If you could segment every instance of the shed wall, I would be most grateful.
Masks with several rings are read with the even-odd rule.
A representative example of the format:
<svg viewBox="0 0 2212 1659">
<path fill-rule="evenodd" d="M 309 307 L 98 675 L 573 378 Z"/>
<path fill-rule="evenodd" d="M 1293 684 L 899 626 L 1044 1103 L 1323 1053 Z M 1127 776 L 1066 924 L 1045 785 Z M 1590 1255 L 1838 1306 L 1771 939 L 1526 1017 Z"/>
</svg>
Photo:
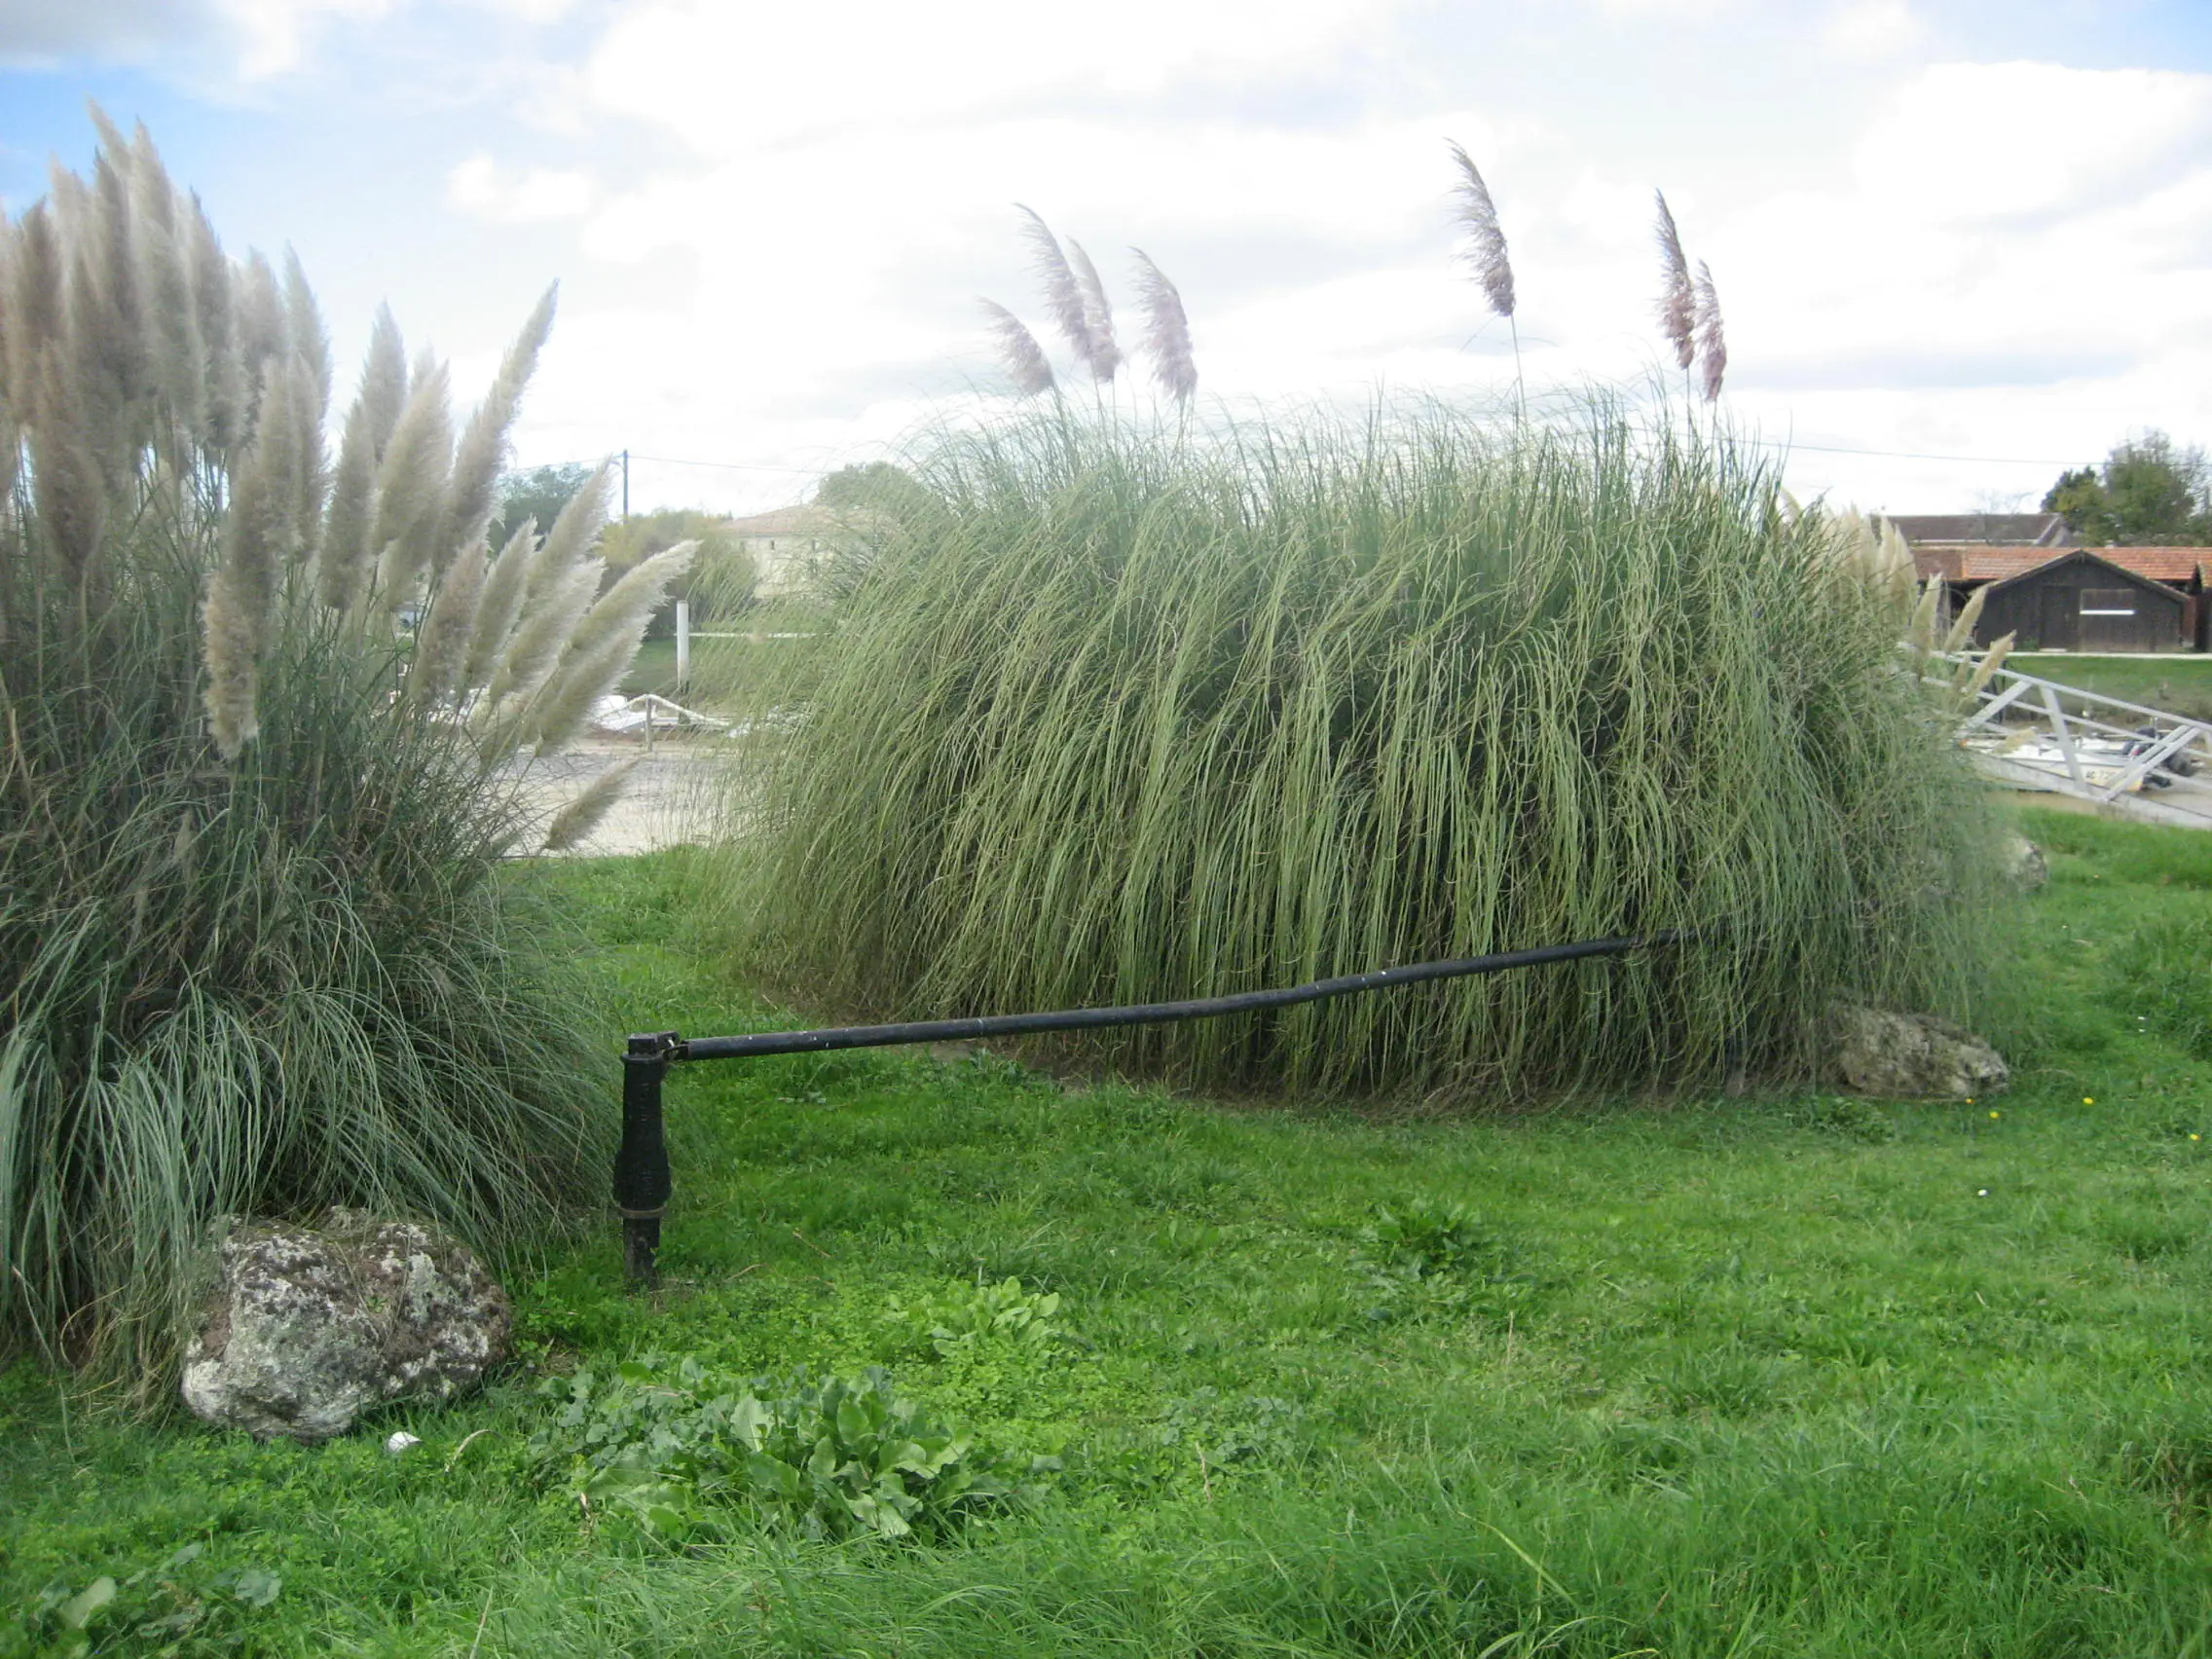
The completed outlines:
<svg viewBox="0 0 2212 1659">
<path fill-rule="evenodd" d="M 1979 645 L 2012 633 L 2019 648 L 2095 651 L 2171 651 L 2193 647 L 2186 596 L 2155 583 L 2094 564 L 2071 562 L 2033 573 L 1990 594 L 1975 631 Z"/>
</svg>

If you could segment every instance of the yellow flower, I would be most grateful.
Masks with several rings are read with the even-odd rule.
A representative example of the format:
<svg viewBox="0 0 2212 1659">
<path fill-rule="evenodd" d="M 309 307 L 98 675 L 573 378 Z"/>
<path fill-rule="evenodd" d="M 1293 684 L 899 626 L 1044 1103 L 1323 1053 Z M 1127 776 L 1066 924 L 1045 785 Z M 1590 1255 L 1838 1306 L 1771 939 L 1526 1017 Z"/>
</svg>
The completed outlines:
<svg viewBox="0 0 2212 1659">
<path fill-rule="evenodd" d="M 2095 1103 L 2094 1098 L 2089 1096 L 2084 1096 L 2083 1103 L 2086 1106 L 2093 1106 Z"/>
<path fill-rule="evenodd" d="M 1992 1121 L 1999 1120 L 2002 1114 L 1996 1110 L 1991 1110 L 1988 1115 Z"/>
</svg>

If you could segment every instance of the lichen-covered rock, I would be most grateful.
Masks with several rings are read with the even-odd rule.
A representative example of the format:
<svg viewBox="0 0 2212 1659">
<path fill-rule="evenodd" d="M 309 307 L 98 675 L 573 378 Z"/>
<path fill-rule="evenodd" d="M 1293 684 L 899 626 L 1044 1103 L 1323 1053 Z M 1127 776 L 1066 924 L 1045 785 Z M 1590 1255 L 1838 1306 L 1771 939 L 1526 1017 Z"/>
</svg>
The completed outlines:
<svg viewBox="0 0 2212 1659">
<path fill-rule="evenodd" d="M 1833 1010 L 1831 1061 L 1835 1071 L 1851 1088 L 1870 1096 L 1900 1099 L 1982 1097 L 1996 1093 L 2009 1083 L 2009 1065 L 1987 1042 L 1933 1015 L 1901 1014 L 1848 1004 Z"/>
<path fill-rule="evenodd" d="M 2048 878 L 2048 866 L 2046 855 L 2038 845 L 2023 836 L 2013 834 L 2007 840 L 2005 856 L 2006 871 L 2012 884 L 2021 892 L 2033 892 L 2045 885 Z"/>
<path fill-rule="evenodd" d="M 312 1442 L 344 1433 L 362 1410 L 391 1401 L 450 1399 L 471 1387 L 506 1351 L 512 1317 L 504 1293 L 467 1248 L 432 1227 L 333 1208 L 314 1229 L 283 1224 L 235 1223 L 216 1248 L 218 1280 L 186 1354 L 181 1392 L 192 1412 L 213 1423 L 269 1438 L 281 1435 Z"/>
</svg>

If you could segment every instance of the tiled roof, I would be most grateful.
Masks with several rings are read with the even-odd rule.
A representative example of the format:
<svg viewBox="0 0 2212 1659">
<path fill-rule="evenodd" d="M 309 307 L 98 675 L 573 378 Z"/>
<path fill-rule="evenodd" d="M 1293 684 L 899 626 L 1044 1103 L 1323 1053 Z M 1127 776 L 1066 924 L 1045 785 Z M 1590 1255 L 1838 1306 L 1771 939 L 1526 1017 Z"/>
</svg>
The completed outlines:
<svg viewBox="0 0 2212 1659">
<path fill-rule="evenodd" d="M 2057 513 L 1973 513 L 1939 515 L 1890 515 L 1890 521 L 1911 544 L 1945 543 L 2016 547 L 2026 546 L 2062 547 L 2078 544 Z"/>
<path fill-rule="evenodd" d="M 2008 580 L 2083 551 L 2137 575 L 2178 586 L 2188 585 L 2195 578 L 2200 561 L 2212 562 L 2212 553 L 2200 548 L 2171 547 L 2109 547 L 2057 550 L 2046 547 L 1980 547 L 1919 548 L 1913 554 L 1921 577 L 1939 576 L 1948 581 L 1992 582 Z"/>
</svg>

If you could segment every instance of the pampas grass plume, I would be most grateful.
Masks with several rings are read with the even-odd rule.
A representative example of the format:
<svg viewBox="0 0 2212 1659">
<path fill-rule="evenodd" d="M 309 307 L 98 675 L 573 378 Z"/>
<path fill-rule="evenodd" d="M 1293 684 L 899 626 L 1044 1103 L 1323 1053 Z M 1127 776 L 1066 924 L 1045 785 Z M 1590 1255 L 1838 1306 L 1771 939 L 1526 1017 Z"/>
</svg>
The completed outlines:
<svg viewBox="0 0 2212 1659">
<path fill-rule="evenodd" d="M 557 670 L 581 619 L 591 608 L 605 568 L 598 559 L 582 561 L 560 574 L 547 589 L 527 594 L 520 618 L 504 645 L 479 711 L 493 734 L 486 753 L 497 754 L 511 745 L 527 708 Z"/>
<path fill-rule="evenodd" d="M 370 544 L 381 561 L 378 574 L 379 600 L 386 611 L 395 610 L 410 600 L 432 559 L 432 544 L 440 527 L 452 445 L 448 394 L 448 372 L 444 364 L 433 364 L 417 377 L 378 471 L 374 522 Z"/>
<path fill-rule="evenodd" d="M 318 408 L 327 409 L 332 387 L 332 370 L 327 330 L 302 265 L 294 251 L 286 247 L 283 283 L 284 339 L 287 351 L 310 367 L 318 395 Z"/>
<path fill-rule="evenodd" d="M 1016 209 L 1026 217 L 1025 234 L 1031 241 L 1035 266 L 1044 287 L 1045 302 L 1056 327 L 1079 358 L 1088 363 L 1092 350 L 1088 314 L 1081 283 L 1056 239 L 1040 215 L 1025 205 L 1016 203 Z"/>
<path fill-rule="evenodd" d="M 212 734 L 223 756 L 233 758 L 259 733 L 256 701 L 260 658 L 268 639 L 281 571 L 292 551 L 299 531 L 292 517 L 296 495 L 297 434 L 292 429 L 305 374 L 274 375 L 258 431 L 234 471 L 232 495 L 222 527 L 220 562 L 211 579 L 203 610 L 203 657 L 207 675 L 206 704 Z"/>
<path fill-rule="evenodd" d="M 552 327 L 558 285 L 547 288 L 505 355 L 492 385 L 463 430 L 455 454 L 436 557 L 441 559 L 484 531 L 491 517 L 509 432 L 537 358 Z"/>
<path fill-rule="evenodd" d="M 1662 258 L 1662 288 L 1657 310 L 1663 335 L 1674 344 L 1678 366 L 1687 371 L 1695 360 L 1696 301 L 1690 275 L 1676 222 L 1662 193 L 1655 191 L 1656 212 L 1655 231 Z"/>
<path fill-rule="evenodd" d="M 1514 278 L 1494 203 L 1482 175 L 1466 150 L 1455 140 L 1448 147 L 1461 179 L 1455 192 L 1457 203 L 1456 217 L 1468 238 L 1467 255 L 1492 310 L 1499 318 L 1513 318 L 1516 305 Z"/>
<path fill-rule="evenodd" d="M 486 576 L 489 555 L 485 540 L 479 535 L 455 559 L 441 577 L 418 635 L 414 658 L 407 677 L 407 695 L 417 707 L 434 708 L 452 696 L 460 682 Z"/>
<path fill-rule="evenodd" d="M 265 390 L 266 378 L 272 366 L 281 360 L 285 343 L 284 308 L 274 270 L 260 251 L 251 250 L 234 286 L 236 298 L 236 325 L 244 399 L 243 436 L 250 436 Z"/>
<path fill-rule="evenodd" d="M 482 584 L 459 684 L 464 689 L 484 686 L 513 627 L 523 602 L 529 566 L 536 546 L 535 520 L 526 518 L 507 539 L 492 563 Z"/>
<path fill-rule="evenodd" d="M 560 667 L 522 734 L 524 741 L 535 740 L 537 755 L 552 753 L 575 734 L 597 699 L 610 690 L 632 659 L 650 614 L 662 604 L 667 588 L 688 569 L 700 545 L 695 540 L 681 542 L 643 561 L 624 574 L 591 608 L 573 630 Z"/>
<path fill-rule="evenodd" d="M 1176 286 L 1143 250 L 1133 248 L 1139 302 L 1147 318 L 1143 346 L 1153 362 L 1153 380 L 1185 407 L 1197 390 L 1198 377 L 1186 311 Z"/>
<path fill-rule="evenodd" d="M 1084 354 L 1094 380 L 1102 384 L 1112 382 L 1123 358 L 1115 337 L 1111 306 L 1094 266 L 1082 246 L 1072 239 L 1067 241 L 1068 256 L 1083 303 L 1086 348 Z"/>
<path fill-rule="evenodd" d="M 548 827 L 542 850 L 548 852 L 565 852 L 588 837 L 613 806 L 629 777 L 641 761 L 635 756 L 617 761 L 597 774 L 576 796 L 555 815 Z"/>
<path fill-rule="evenodd" d="M 238 326 L 233 268 L 197 195 L 189 198 L 188 229 L 190 279 L 197 336 L 204 360 L 203 393 L 198 438 L 203 446 L 226 457 L 240 440 L 244 402 L 243 375 L 238 348 Z"/>
<path fill-rule="evenodd" d="M 350 610 L 364 596 L 371 565 L 371 537 L 375 501 L 375 461 L 366 392 L 350 406 L 341 441 L 317 565 L 317 594 L 321 604 L 335 610 Z"/>
<path fill-rule="evenodd" d="M 1975 589 L 1963 606 L 1944 638 L 1941 648 L 1944 653 L 1956 653 L 1971 645 L 1974 628 L 1982 613 L 1988 590 L 1986 585 Z M 1937 582 L 1932 578 L 1930 585 L 1932 590 L 1937 589 Z"/>
<path fill-rule="evenodd" d="M 603 462 L 567 502 L 538 546 L 528 570 L 525 609 L 540 595 L 554 590 L 597 538 L 607 519 L 613 462 Z"/>
<path fill-rule="evenodd" d="M 1032 333 L 1010 310 L 986 298 L 979 302 L 985 312 L 998 342 L 1002 361 L 1018 391 L 1025 396 L 1034 396 L 1051 389 L 1056 382 L 1049 360 Z"/>
<path fill-rule="evenodd" d="M 363 409 L 373 466 L 381 463 L 406 404 L 409 390 L 409 372 L 403 337 L 388 306 L 381 306 L 373 322 L 358 396 Z"/>
<path fill-rule="evenodd" d="M 1696 343 L 1702 394 L 1708 403 L 1717 400 L 1728 361 L 1720 310 L 1710 268 L 1701 259 L 1695 285 Z"/>
</svg>

